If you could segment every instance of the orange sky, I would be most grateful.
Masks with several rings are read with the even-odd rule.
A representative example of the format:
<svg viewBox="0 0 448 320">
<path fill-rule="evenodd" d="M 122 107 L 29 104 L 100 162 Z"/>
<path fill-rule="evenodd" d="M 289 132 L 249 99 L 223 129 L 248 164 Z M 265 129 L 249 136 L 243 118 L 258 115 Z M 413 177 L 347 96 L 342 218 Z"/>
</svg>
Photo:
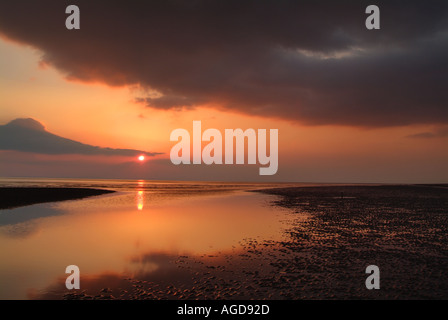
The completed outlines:
<svg viewBox="0 0 448 320">
<path fill-rule="evenodd" d="M 448 175 L 446 168 L 448 161 L 447 143 L 448 137 L 426 138 L 410 138 L 409 135 L 435 131 L 436 127 L 420 125 L 371 129 L 336 126 L 306 126 L 282 120 L 239 114 L 233 112 L 202 108 L 180 111 L 151 109 L 134 102 L 137 89 L 126 87 L 109 87 L 103 84 L 67 81 L 62 74 L 53 68 L 39 64 L 41 53 L 33 48 L 0 39 L 1 62 L 0 87 L 2 92 L 0 96 L 0 125 L 17 118 L 33 118 L 43 123 L 48 131 L 63 137 L 98 146 L 118 148 L 127 148 L 166 153 L 156 158 L 167 158 L 174 143 L 169 141 L 170 132 L 178 127 L 192 131 L 192 120 L 201 120 L 203 129 L 216 128 L 222 131 L 226 128 L 254 128 L 279 129 L 279 174 L 266 179 L 282 181 L 339 182 L 446 182 Z M 225 176 L 230 180 L 260 180 L 255 169 L 243 177 L 232 175 L 232 169 L 227 176 L 224 168 L 215 168 L 221 173 L 216 175 L 217 180 Z M 20 170 L 33 173 L 29 163 L 26 169 L 13 167 L 9 170 L 8 163 L 4 163 L 0 176 L 21 175 Z M 177 180 L 180 168 L 172 168 L 165 164 L 162 169 L 163 173 L 158 178 Z M 151 171 L 151 160 L 137 170 L 143 178 L 152 178 L 146 174 Z M 181 175 L 184 179 L 199 180 L 203 177 L 200 169 L 195 169 L 191 176 Z M 204 173 L 213 180 L 213 169 L 207 168 Z M 82 163 L 87 166 L 93 158 L 85 157 Z M 135 172 L 129 172 L 129 178 L 135 178 Z M 68 158 L 59 156 L 62 164 Z M 122 172 L 119 177 L 126 177 L 126 172 Z M 113 160 L 101 159 L 107 164 Z M 112 173 L 107 177 L 117 177 Z M 35 176 L 43 174 L 36 171 Z M 64 175 L 62 168 L 59 174 Z"/>
</svg>

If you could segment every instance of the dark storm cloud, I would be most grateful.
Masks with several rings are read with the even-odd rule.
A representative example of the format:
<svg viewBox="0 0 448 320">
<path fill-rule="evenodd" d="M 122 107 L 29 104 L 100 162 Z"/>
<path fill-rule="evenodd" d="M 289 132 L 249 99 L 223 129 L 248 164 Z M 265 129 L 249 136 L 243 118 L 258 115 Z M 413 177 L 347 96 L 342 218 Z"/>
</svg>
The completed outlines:
<svg viewBox="0 0 448 320">
<path fill-rule="evenodd" d="M 159 98 L 140 96 L 135 100 L 153 108 L 166 109 L 192 108 L 199 105 L 209 105 L 239 112 L 286 119 L 308 124 L 336 124 L 362 126 L 381 126 L 448 123 L 448 69 L 446 61 L 448 54 L 448 1 L 374 1 L 381 8 L 381 30 L 368 31 L 365 27 L 365 9 L 371 1 L 232 1 L 197 0 L 193 1 L 43 1 L 3 1 L 0 6 L 0 32 L 10 38 L 43 50 L 43 61 L 59 69 L 70 79 L 92 82 L 98 81 L 113 85 L 138 85 L 159 91 L 163 96 Z M 68 31 L 65 27 L 65 6 L 76 3 L 81 9 L 81 29 Z"/>
<path fill-rule="evenodd" d="M 200 99 L 196 99 L 189 97 L 181 97 L 169 95 L 159 97 L 155 98 L 148 97 L 144 98 L 137 97 L 134 102 L 145 104 L 154 108 L 161 109 L 190 109 L 202 103 Z"/>
<path fill-rule="evenodd" d="M 143 154 L 149 156 L 153 156 L 160 153 L 147 152 L 131 149 L 124 149 L 104 148 L 90 145 L 61 137 L 46 131 L 45 127 L 39 122 L 30 118 L 18 118 L 4 125 L 0 125 L 0 150 L 10 150 L 54 155 L 59 154 L 103 155 L 114 156 L 135 156 Z"/>
</svg>

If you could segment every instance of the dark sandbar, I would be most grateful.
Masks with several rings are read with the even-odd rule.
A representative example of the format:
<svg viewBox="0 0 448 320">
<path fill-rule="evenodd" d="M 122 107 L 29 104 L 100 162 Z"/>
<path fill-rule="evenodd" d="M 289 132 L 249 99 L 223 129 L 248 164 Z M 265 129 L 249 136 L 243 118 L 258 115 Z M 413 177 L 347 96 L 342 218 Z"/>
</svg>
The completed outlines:
<svg viewBox="0 0 448 320">
<path fill-rule="evenodd" d="M 82 188 L 50 188 L 28 187 L 6 187 L 4 188 L 0 188 L 0 209 L 7 209 L 41 203 L 58 201 L 79 199 L 87 197 L 105 194 L 114 192 L 116 191 L 98 189 Z"/>
</svg>

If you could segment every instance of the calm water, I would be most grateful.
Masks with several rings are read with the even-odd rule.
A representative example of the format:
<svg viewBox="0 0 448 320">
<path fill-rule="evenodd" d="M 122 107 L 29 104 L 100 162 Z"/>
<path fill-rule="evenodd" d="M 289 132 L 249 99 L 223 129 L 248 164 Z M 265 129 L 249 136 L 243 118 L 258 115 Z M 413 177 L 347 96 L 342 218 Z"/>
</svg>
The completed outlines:
<svg viewBox="0 0 448 320">
<path fill-rule="evenodd" d="M 269 195 L 244 192 L 244 190 L 277 186 L 272 184 L 178 182 L 119 180 L 11 179 L 1 179 L 0 186 L 83 187 L 101 188 L 118 191 L 116 193 L 76 200 L 40 204 L 13 209 L 0 210 L 0 299 L 27 299 L 48 295 L 56 284 L 64 282 L 66 266 L 74 264 L 81 269 L 81 289 L 86 289 L 88 282 L 82 279 L 100 278 L 110 274 L 115 278 L 129 278 L 138 279 L 139 275 L 159 274 L 164 269 L 168 272 L 173 269 L 173 261 L 159 257 L 200 256 L 237 253 L 239 244 L 243 239 L 281 240 L 284 234 L 285 221 L 291 217 L 283 210 L 268 205 Z M 113 286 L 106 281 L 105 286 Z"/>
</svg>

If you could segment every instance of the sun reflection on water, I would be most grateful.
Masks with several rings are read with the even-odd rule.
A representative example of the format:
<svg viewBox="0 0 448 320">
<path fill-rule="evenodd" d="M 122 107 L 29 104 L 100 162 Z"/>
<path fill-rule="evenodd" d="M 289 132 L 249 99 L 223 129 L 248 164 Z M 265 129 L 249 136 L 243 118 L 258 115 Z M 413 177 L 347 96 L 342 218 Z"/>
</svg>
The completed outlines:
<svg viewBox="0 0 448 320">
<path fill-rule="evenodd" d="M 138 189 L 136 199 L 137 197 L 137 208 L 139 211 L 143 210 L 144 204 L 144 193 L 142 189 L 144 188 L 144 181 L 140 180 L 138 182 Z"/>
</svg>

